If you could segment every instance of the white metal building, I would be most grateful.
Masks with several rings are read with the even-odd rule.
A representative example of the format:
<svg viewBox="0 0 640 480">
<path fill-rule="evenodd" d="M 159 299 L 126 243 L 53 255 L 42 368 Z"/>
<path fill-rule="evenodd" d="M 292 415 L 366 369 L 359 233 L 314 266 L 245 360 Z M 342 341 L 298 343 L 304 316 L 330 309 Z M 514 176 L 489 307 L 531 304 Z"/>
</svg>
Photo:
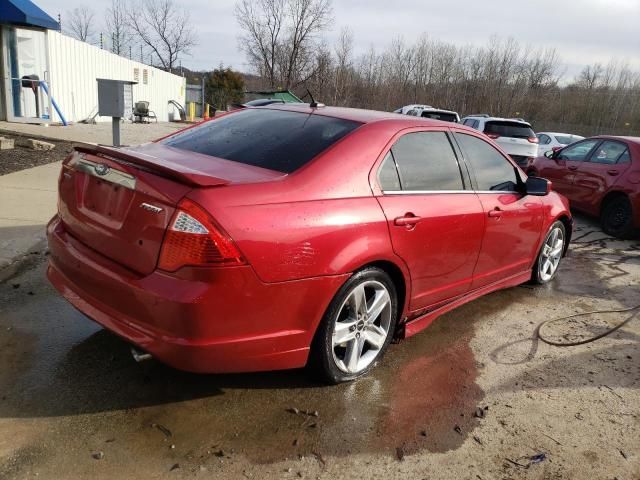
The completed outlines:
<svg viewBox="0 0 640 480">
<path fill-rule="evenodd" d="M 0 0 L 0 120 L 34 123 L 77 122 L 94 116 L 97 111 L 97 78 L 135 81 L 133 92 L 133 101 L 148 101 L 150 110 L 155 112 L 159 121 L 167 121 L 178 116 L 178 112 L 170 101 L 174 101 L 184 106 L 186 82 L 184 78 L 120 56 L 62 34 L 56 30 L 57 23 L 31 2 L 27 0 Z M 109 121 L 110 118 L 95 117 L 95 121 Z"/>
</svg>

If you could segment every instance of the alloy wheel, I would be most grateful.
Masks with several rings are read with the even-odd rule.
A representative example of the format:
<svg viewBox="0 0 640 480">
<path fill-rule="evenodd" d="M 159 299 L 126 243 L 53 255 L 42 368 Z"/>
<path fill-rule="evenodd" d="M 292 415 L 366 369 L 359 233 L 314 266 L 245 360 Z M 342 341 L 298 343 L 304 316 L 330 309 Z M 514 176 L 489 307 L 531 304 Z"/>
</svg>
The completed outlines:
<svg viewBox="0 0 640 480">
<path fill-rule="evenodd" d="M 347 296 L 334 319 L 332 338 L 333 359 L 337 367 L 342 371 L 349 374 L 358 374 L 367 368 L 378 356 L 382 350 L 389 334 L 392 318 L 392 307 L 390 293 L 383 284 L 374 280 L 368 280 L 354 286 Z"/>
<path fill-rule="evenodd" d="M 543 246 L 538 264 L 540 279 L 545 282 L 549 281 L 554 275 L 560 262 L 564 248 L 564 233 L 561 228 L 556 226 L 551 231 L 547 237 Z"/>
</svg>

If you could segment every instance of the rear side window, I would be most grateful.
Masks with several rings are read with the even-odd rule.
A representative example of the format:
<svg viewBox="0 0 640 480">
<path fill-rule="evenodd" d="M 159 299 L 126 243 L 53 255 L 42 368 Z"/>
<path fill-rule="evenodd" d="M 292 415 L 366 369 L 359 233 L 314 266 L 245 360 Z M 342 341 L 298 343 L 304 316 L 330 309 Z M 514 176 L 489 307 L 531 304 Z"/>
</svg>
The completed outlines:
<svg viewBox="0 0 640 480">
<path fill-rule="evenodd" d="M 518 122 L 502 121 L 488 121 L 485 125 L 484 133 L 498 135 L 502 137 L 521 138 L 525 139 L 534 137 L 536 136 L 531 127 L 527 125 Z"/>
<path fill-rule="evenodd" d="M 630 154 L 628 148 L 619 158 L 617 162 L 619 164 L 623 164 L 630 163 Z"/>
<path fill-rule="evenodd" d="M 393 145 L 391 152 L 397 166 L 402 190 L 417 191 L 463 190 L 464 186 L 456 157 L 447 136 L 444 132 L 418 132 L 404 135 Z"/>
<path fill-rule="evenodd" d="M 514 167 L 500 152 L 487 142 L 471 135 L 456 133 L 455 136 L 463 151 L 467 161 L 471 166 L 474 172 L 477 184 L 476 189 L 480 191 L 515 191 L 517 186 L 518 181 Z"/>
<path fill-rule="evenodd" d="M 401 190 L 400 180 L 393 156 L 390 151 L 386 156 L 380 168 L 378 176 L 381 187 L 383 191 L 397 191 Z"/>
<path fill-rule="evenodd" d="M 540 134 L 542 135 L 538 135 L 539 143 L 545 145 L 551 143 L 551 138 L 548 136 L 544 134 Z"/>
<path fill-rule="evenodd" d="M 266 109 L 247 109 L 206 123 L 170 137 L 161 142 L 168 146 L 246 164 L 287 173 L 293 172 L 306 164 L 323 151 L 361 125 L 362 123 L 314 114 Z"/>
<path fill-rule="evenodd" d="M 612 141 L 605 141 L 595 149 L 591 156 L 590 161 L 595 163 L 610 164 L 616 164 L 627 150 L 627 146 L 623 143 Z"/>
</svg>

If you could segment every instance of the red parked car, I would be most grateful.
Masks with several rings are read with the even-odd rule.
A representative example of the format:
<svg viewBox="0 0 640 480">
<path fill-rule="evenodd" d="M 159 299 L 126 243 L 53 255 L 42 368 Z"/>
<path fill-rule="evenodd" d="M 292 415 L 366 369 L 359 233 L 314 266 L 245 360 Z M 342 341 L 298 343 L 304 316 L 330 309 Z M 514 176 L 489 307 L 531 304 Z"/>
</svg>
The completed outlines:
<svg viewBox="0 0 640 480">
<path fill-rule="evenodd" d="M 285 105 L 242 109 L 153 143 L 131 148 L 79 147 L 63 163 L 59 186 L 59 211 L 47 227 L 51 254 L 47 277 L 65 298 L 88 317 L 171 366 L 195 372 L 238 372 L 314 366 L 331 382 L 351 380 L 368 372 L 381 357 L 393 337 L 413 336 L 440 314 L 489 292 L 531 280 L 542 284 L 554 278 L 572 233 L 572 219 L 566 199 L 551 190 L 549 181 L 525 176 L 509 158 L 483 134 L 460 125 L 388 113 L 336 108 Z"/>
<path fill-rule="evenodd" d="M 580 141 L 537 158 L 526 172 L 532 175 L 539 175 L 552 181 L 554 189 L 566 196 L 570 201 L 571 207 L 589 214 L 600 217 L 603 230 L 610 235 L 622 238 L 630 238 L 640 226 L 640 137 L 597 136 Z"/>
</svg>

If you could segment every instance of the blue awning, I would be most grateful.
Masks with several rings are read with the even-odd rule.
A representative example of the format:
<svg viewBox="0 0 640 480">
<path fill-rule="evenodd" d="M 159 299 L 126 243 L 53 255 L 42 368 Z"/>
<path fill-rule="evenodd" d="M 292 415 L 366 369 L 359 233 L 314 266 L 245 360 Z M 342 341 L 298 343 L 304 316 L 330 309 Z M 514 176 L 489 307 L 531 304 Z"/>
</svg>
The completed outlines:
<svg viewBox="0 0 640 480">
<path fill-rule="evenodd" d="M 59 26 L 58 22 L 53 19 L 41 9 L 29 0 L 0 0 L 0 23 L 43 28 L 58 30 Z"/>
</svg>

